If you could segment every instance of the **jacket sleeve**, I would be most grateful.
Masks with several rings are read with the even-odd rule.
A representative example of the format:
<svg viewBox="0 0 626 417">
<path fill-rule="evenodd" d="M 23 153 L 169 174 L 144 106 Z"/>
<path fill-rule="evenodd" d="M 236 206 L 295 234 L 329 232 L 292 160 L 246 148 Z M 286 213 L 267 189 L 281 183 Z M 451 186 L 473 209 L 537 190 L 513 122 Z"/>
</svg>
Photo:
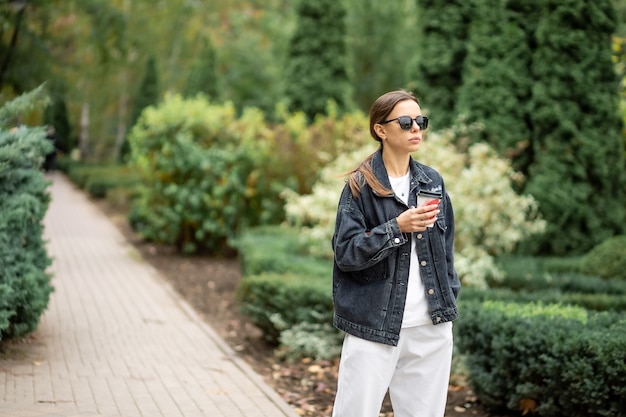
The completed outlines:
<svg viewBox="0 0 626 417">
<path fill-rule="evenodd" d="M 447 205 L 446 216 L 446 223 L 448 226 L 445 235 L 446 255 L 446 259 L 449 284 L 451 289 L 454 294 L 455 298 L 457 298 L 460 290 L 460 282 L 454 266 L 454 239 L 455 231 L 454 214 L 453 209 L 449 195 L 445 192 L 445 204 Z"/>
<path fill-rule="evenodd" d="M 400 231 L 396 217 L 368 229 L 364 213 L 351 194 L 347 186 L 343 191 L 338 208 L 334 234 L 332 239 L 335 261 L 338 268 L 346 272 L 364 270 L 376 264 L 387 257 L 393 249 L 406 243 L 406 239 Z"/>
</svg>

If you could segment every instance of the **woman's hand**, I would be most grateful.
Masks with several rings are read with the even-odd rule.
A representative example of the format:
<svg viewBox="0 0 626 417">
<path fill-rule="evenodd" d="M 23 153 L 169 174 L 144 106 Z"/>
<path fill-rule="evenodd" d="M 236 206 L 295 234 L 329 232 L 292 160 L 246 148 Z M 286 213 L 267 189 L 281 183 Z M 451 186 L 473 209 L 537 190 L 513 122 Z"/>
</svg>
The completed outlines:
<svg viewBox="0 0 626 417">
<path fill-rule="evenodd" d="M 431 226 L 436 222 L 437 215 L 440 211 L 437 204 L 426 204 L 417 208 L 412 207 L 402 213 L 396 218 L 401 232 L 418 232 L 425 231 L 427 227 Z"/>
</svg>

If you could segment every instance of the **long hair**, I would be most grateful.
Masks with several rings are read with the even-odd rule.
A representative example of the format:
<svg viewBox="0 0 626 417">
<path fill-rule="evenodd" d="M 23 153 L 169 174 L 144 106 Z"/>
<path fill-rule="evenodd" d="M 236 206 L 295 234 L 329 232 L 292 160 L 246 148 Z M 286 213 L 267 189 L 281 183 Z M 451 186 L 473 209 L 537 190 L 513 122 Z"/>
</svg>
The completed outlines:
<svg viewBox="0 0 626 417">
<path fill-rule="evenodd" d="M 419 100 L 409 91 L 401 89 L 389 92 L 382 95 L 373 103 L 369 114 L 370 134 L 372 138 L 380 143 L 380 149 L 383 145 L 383 141 L 377 134 L 374 128 L 375 125 L 384 122 L 399 102 L 411 100 L 419 104 Z M 375 176 L 372 170 L 371 163 L 373 156 L 379 151 L 377 150 L 366 158 L 357 168 L 349 172 L 349 177 L 348 182 L 352 195 L 356 198 L 360 193 L 361 188 L 366 184 L 370 186 L 374 192 L 380 195 L 388 195 L 393 194 L 393 191 L 383 186 Z"/>
</svg>

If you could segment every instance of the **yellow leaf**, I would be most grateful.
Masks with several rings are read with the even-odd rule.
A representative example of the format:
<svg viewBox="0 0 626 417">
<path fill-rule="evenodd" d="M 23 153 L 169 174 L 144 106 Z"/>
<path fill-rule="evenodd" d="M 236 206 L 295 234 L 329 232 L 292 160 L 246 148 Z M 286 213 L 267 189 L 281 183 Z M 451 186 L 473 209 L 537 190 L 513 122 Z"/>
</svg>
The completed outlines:
<svg viewBox="0 0 626 417">
<path fill-rule="evenodd" d="M 531 399 L 523 399 L 519 401 L 519 405 L 521 412 L 522 410 L 522 415 L 527 415 L 525 414 L 532 413 L 532 414 L 536 413 L 537 404 L 535 400 Z"/>
</svg>

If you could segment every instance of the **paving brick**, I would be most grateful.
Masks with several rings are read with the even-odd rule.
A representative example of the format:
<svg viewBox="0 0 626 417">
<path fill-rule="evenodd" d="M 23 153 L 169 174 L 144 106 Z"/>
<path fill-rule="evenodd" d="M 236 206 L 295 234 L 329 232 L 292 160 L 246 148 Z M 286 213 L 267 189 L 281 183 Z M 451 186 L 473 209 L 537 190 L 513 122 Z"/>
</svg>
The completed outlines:
<svg viewBox="0 0 626 417">
<path fill-rule="evenodd" d="M 34 342 L 24 346 L 24 355 L 0 363 L 0 417 L 265 417 L 297 417 L 296 413 L 219 337 L 167 283 L 151 265 L 147 264 L 108 219 L 59 172 L 50 176 L 52 201 L 44 222 L 48 251 L 54 260 L 50 270 L 55 291 L 34 335 Z"/>
</svg>

